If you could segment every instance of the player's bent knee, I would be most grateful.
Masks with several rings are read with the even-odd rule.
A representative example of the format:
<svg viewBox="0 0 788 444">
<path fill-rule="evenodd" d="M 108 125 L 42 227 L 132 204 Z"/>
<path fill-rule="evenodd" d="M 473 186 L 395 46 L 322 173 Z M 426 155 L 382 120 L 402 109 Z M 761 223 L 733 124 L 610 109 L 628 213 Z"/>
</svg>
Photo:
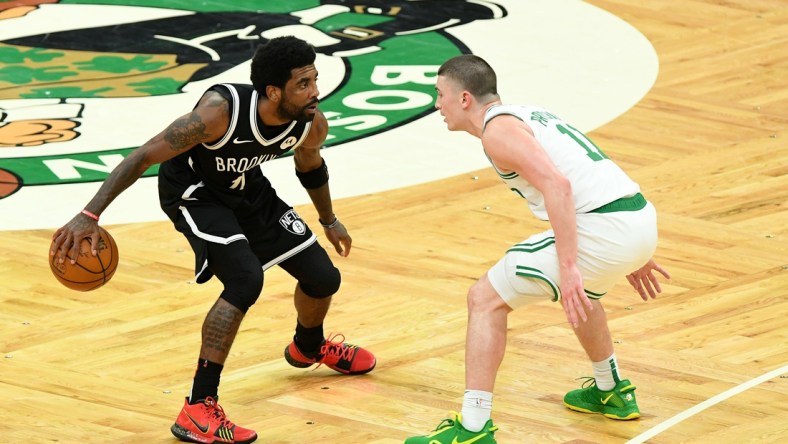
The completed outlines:
<svg viewBox="0 0 788 444">
<path fill-rule="evenodd" d="M 262 290 L 263 284 L 263 273 L 262 268 L 256 268 L 243 271 L 224 281 L 224 289 L 220 297 L 244 313 L 256 302 Z"/>
<path fill-rule="evenodd" d="M 307 296 L 318 299 L 321 299 L 329 297 L 335 294 L 339 289 L 341 282 L 341 275 L 339 271 L 336 267 L 330 267 L 318 275 L 308 281 L 299 281 L 299 285 L 301 289 Z"/>
<path fill-rule="evenodd" d="M 469 289 L 467 296 L 467 304 L 469 312 L 492 311 L 503 308 L 508 308 L 506 303 L 498 294 L 490 284 L 489 281 L 479 280 Z"/>
</svg>

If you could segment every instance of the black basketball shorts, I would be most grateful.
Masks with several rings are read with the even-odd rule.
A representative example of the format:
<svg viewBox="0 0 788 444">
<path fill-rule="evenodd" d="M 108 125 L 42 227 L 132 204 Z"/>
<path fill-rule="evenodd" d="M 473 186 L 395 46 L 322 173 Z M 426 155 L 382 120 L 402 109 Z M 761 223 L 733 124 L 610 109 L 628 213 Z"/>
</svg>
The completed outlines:
<svg viewBox="0 0 788 444">
<path fill-rule="evenodd" d="M 203 200 L 181 201 L 174 223 L 175 228 L 186 236 L 195 254 L 195 278 L 197 283 L 207 282 L 213 275 L 209 268 L 208 243 L 221 246 L 236 242 L 246 242 L 265 270 L 292 257 L 316 242 L 316 237 L 307 225 L 291 207 L 273 194 L 270 199 L 254 206 L 242 205 L 233 209 L 219 203 Z M 221 261 L 224 249 L 212 248 L 213 254 L 210 261 Z"/>
</svg>

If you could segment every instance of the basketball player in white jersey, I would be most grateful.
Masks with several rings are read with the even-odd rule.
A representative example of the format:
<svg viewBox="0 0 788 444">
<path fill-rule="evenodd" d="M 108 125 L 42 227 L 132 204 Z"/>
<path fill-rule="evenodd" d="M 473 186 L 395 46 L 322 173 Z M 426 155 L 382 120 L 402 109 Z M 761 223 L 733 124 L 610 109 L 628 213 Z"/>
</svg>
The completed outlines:
<svg viewBox="0 0 788 444">
<path fill-rule="evenodd" d="M 497 93 L 496 74 L 484 60 L 474 55 L 462 55 L 449 60 L 438 70 L 436 107 L 444 118 L 449 130 L 467 132 L 480 139 L 485 153 L 506 186 L 525 199 L 535 217 L 550 222 L 552 229 L 532 236 L 510 248 L 502 258 L 470 288 L 467 299 L 469 314 L 466 345 L 466 388 L 461 414 L 453 413 L 428 435 L 408 438 L 407 444 L 433 444 L 467 442 L 478 444 L 495 443 L 494 432 L 498 429 L 491 420 L 492 394 L 497 371 L 504 355 L 508 314 L 515 309 L 546 298 L 561 303 L 570 324 L 591 361 L 594 374 L 583 387 L 565 394 L 564 403 L 571 410 L 601 414 L 612 419 L 629 420 L 640 416 L 634 393 L 635 386 L 620 376 L 605 313 L 599 299 L 625 276 L 645 301 L 662 291 L 653 271 L 671 276 L 651 259 L 657 244 L 656 210 L 640 193 L 640 187 L 578 130 L 545 109 L 529 106 L 503 105 Z"/>
</svg>

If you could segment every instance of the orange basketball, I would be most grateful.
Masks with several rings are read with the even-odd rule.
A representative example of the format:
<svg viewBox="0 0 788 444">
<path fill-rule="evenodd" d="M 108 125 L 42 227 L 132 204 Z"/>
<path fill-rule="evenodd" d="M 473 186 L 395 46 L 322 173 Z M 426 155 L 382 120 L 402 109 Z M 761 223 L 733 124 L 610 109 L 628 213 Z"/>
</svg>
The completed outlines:
<svg viewBox="0 0 788 444">
<path fill-rule="evenodd" d="M 0 199 L 7 197 L 19 190 L 22 182 L 20 178 L 15 174 L 9 171 L 0 168 Z"/>
<path fill-rule="evenodd" d="M 89 291 L 100 287 L 109 281 L 115 272 L 119 261 L 118 249 L 114 239 L 104 228 L 100 227 L 100 235 L 96 257 L 92 253 L 90 238 L 86 238 L 81 241 L 78 255 L 74 264 L 71 263 L 71 257 L 68 253 L 63 263 L 57 263 L 57 254 L 49 257 L 49 262 L 52 273 L 62 284 L 71 289 L 81 291 Z"/>
</svg>

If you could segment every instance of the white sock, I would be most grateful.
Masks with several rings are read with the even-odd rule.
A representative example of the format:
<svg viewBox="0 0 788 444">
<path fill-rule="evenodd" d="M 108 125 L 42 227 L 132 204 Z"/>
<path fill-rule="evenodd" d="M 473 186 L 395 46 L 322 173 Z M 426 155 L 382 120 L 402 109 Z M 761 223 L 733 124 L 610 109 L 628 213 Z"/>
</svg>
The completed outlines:
<svg viewBox="0 0 788 444">
<path fill-rule="evenodd" d="M 614 352 L 610 357 L 605 360 L 592 363 L 596 384 L 597 388 L 603 391 L 609 391 L 613 389 L 620 380 L 617 361 Z"/>
<path fill-rule="evenodd" d="M 464 396 L 462 409 L 461 413 L 462 417 L 462 424 L 465 429 L 469 431 L 476 432 L 480 431 L 491 417 L 492 403 L 493 394 L 490 392 L 474 390 L 466 390 Z"/>
</svg>

